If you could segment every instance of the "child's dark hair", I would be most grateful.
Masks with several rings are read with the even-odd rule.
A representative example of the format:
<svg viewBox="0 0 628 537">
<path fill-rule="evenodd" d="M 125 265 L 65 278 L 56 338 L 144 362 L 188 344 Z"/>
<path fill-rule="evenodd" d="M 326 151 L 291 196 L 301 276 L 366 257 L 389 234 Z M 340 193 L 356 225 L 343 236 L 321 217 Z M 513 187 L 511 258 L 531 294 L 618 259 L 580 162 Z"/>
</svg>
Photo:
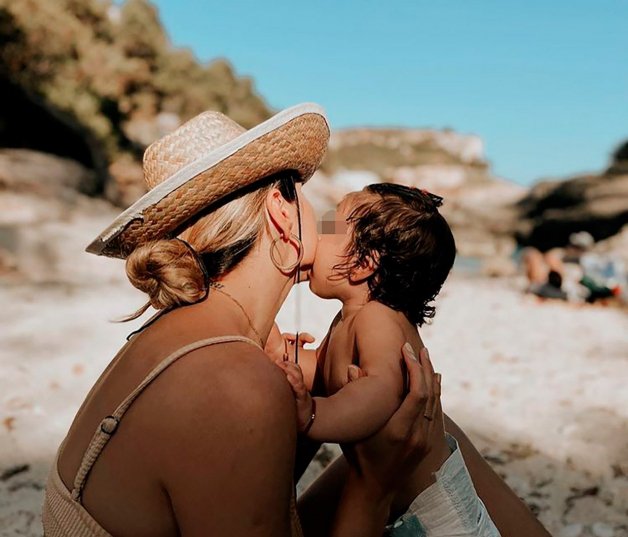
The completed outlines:
<svg viewBox="0 0 628 537">
<path fill-rule="evenodd" d="M 348 220 L 352 230 L 352 238 L 347 254 L 348 261 L 335 267 L 346 277 L 352 269 L 362 265 L 370 256 L 375 261 L 376 269 L 368 279 L 369 299 L 378 301 L 406 315 L 409 321 L 420 326 L 435 314 L 435 308 L 430 304 L 438 294 L 452 267 L 456 252 L 455 241 L 449 225 L 437 209 L 442 203 L 442 198 L 418 189 L 390 183 L 378 183 L 367 186 L 361 193 L 355 193 L 356 200 Z"/>
</svg>

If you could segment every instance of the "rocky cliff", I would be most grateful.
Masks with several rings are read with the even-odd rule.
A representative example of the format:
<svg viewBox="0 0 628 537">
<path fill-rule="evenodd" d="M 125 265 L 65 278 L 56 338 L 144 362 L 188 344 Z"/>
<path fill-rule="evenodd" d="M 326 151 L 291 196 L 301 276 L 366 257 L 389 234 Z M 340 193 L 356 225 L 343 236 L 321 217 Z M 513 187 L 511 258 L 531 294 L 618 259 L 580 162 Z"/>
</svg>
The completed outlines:
<svg viewBox="0 0 628 537">
<path fill-rule="evenodd" d="M 516 246 L 511 233 L 518 215 L 515 204 L 525 193 L 525 189 L 515 184 L 495 177 L 485 156 L 483 142 L 478 136 L 462 134 L 450 130 L 357 128 L 337 131 L 332 134 L 328 152 L 317 179 L 308 183 L 307 188 L 320 213 L 331 207 L 347 192 L 361 188 L 372 182 L 389 181 L 427 189 L 446 198 L 442 210 L 453 228 L 460 254 L 464 256 L 483 257 L 507 257 Z"/>
<path fill-rule="evenodd" d="M 399 182 L 415 186 L 420 184 L 424 188 L 437 188 L 451 190 L 469 183 L 487 182 L 490 178 L 489 167 L 485 159 L 482 139 L 476 136 L 460 134 L 450 130 L 406 129 L 372 129 L 362 128 L 336 131 L 332 136 L 323 170 L 331 174 L 343 171 L 355 171 L 366 170 L 377 175 L 381 180 Z"/>
<path fill-rule="evenodd" d="M 190 51 L 172 46 L 159 20 L 157 11 L 148 0 L 128 0 L 119 6 L 110 0 L 0 0 L 0 90 L 5 101 L 12 105 L 0 108 L 0 146 L 34 149 L 73 159 L 96 171 L 92 192 L 102 192 L 116 204 L 127 205 L 142 192 L 141 171 L 138 165 L 144 147 L 188 118 L 206 109 L 220 110 L 248 128 L 269 117 L 269 109 L 254 90 L 250 79 L 236 76 L 227 60 L 217 60 L 207 65 L 200 64 Z"/>
<path fill-rule="evenodd" d="M 624 142 L 614 153 L 608 169 L 599 174 L 579 176 L 560 181 L 543 182 L 537 183 L 517 205 L 520 215 L 519 222 L 514 231 L 519 242 L 524 245 L 532 245 L 544 250 L 566 244 L 570 234 L 579 231 L 588 231 L 598 241 L 614 236 L 628 223 L 628 142 Z"/>
</svg>

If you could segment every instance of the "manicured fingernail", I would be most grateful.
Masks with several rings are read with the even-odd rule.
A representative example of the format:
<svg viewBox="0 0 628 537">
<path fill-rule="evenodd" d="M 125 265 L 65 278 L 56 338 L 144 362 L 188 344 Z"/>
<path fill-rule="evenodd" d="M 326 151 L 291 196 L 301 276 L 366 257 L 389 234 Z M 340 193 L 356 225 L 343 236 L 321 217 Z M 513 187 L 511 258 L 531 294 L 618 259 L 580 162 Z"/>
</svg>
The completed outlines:
<svg viewBox="0 0 628 537">
<path fill-rule="evenodd" d="M 410 343 L 408 342 L 407 341 L 404 345 L 404 349 L 408 352 L 415 361 L 417 360 L 416 355 Z"/>
</svg>

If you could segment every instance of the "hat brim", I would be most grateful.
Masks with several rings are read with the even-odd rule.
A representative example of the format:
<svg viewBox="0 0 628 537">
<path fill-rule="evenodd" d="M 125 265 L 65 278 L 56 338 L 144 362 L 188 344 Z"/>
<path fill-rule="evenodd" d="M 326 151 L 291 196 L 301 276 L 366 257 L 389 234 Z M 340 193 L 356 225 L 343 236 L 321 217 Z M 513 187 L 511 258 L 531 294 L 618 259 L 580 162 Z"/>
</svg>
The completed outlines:
<svg viewBox="0 0 628 537">
<path fill-rule="evenodd" d="M 124 259 L 139 245 L 149 241 L 167 237 L 195 215 L 226 196 L 279 172 L 289 170 L 295 171 L 303 182 L 307 181 L 319 166 L 325 153 L 330 135 L 329 127 L 323 108 L 313 103 L 306 103 L 282 111 L 268 120 L 245 132 L 224 145 L 181 169 L 176 173 L 153 188 L 122 213 L 86 247 L 86 251 L 93 254 Z"/>
</svg>

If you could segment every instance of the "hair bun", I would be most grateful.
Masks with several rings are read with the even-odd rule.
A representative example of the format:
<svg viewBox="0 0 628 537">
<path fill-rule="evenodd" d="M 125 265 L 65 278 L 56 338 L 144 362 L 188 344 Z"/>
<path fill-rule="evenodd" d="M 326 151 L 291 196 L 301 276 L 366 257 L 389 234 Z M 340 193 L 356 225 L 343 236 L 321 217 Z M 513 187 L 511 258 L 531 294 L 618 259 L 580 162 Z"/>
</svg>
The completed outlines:
<svg viewBox="0 0 628 537">
<path fill-rule="evenodd" d="M 206 278 L 198 259 L 191 247 L 187 246 L 185 242 L 177 239 L 152 241 L 140 246 L 129 255 L 126 262 L 126 270 L 128 278 L 132 285 L 149 296 L 149 304 L 157 309 L 165 309 L 196 302 L 206 294 Z"/>
</svg>

